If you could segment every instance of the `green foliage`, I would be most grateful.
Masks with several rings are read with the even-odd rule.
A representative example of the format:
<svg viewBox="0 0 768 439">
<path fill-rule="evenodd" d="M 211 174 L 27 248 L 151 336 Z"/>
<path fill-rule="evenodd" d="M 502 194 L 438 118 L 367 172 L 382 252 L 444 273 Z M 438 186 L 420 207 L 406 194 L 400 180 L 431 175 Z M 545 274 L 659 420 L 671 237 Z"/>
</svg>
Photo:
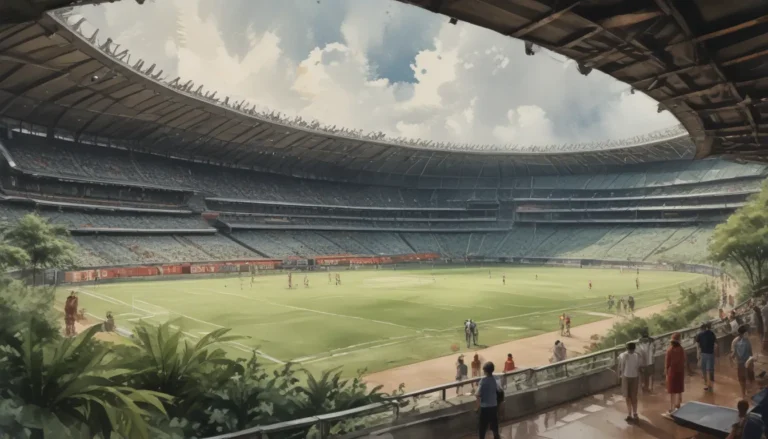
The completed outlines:
<svg viewBox="0 0 768 439">
<path fill-rule="evenodd" d="M 4 271 L 12 267 L 22 267 L 27 266 L 30 262 L 29 256 L 24 249 L 11 245 L 5 242 L 0 242 L 0 270 Z"/>
<path fill-rule="evenodd" d="M 31 330 L 35 339 L 45 342 L 57 341 L 60 337 L 58 318 L 59 314 L 51 307 L 55 296 L 53 290 L 28 287 L 19 282 L 0 277 L 0 328 L 0 345 L 9 345 L 15 348 L 20 348 L 21 340 L 16 335 L 25 330 Z"/>
<path fill-rule="evenodd" d="M 122 384 L 121 378 L 125 371 L 115 365 L 116 359 L 110 355 L 108 347 L 93 342 L 93 336 L 99 331 L 99 327 L 93 327 L 76 337 L 47 343 L 35 336 L 34 322 L 30 322 L 29 328 L 18 333 L 20 343 L 15 346 L 2 345 L 2 364 L 4 372 L 0 377 L 0 398 L 14 409 L 11 416 L 3 416 L 4 429 L 19 433 L 25 430 L 30 431 L 33 438 L 101 437 L 110 438 L 149 438 L 149 427 L 146 420 L 151 411 L 164 414 L 163 402 L 171 401 L 169 396 L 160 393 L 144 390 L 137 390 Z"/>
<path fill-rule="evenodd" d="M 23 250 L 27 256 L 26 260 L 17 252 L 6 247 L 4 255 L 0 247 L 0 256 L 8 262 L 25 263 L 32 269 L 34 282 L 37 271 L 42 268 L 59 267 L 65 267 L 72 264 L 75 248 L 74 244 L 70 241 L 68 231 L 64 226 L 52 225 L 45 219 L 35 214 L 27 214 L 16 223 L 5 230 L 5 239 L 9 245 Z"/>
<path fill-rule="evenodd" d="M 742 268 L 752 289 L 757 290 L 761 287 L 768 285 L 768 183 L 766 183 L 760 193 L 749 201 L 746 205 L 731 215 L 726 223 L 717 226 L 713 235 L 709 248 L 711 258 L 718 262 L 734 262 Z"/>
<path fill-rule="evenodd" d="M 717 306 L 718 300 L 717 290 L 708 283 L 696 288 L 687 288 L 681 289 L 681 296 L 678 302 L 670 306 L 663 312 L 647 318 L 634 317 L 626 321 L 616 323 L 597 346 L 598 350 L 611 348 L 639 338 L 641 333 L 646 331 L 650 334 L 661 334 L 687 327 Z"/>
</svg>

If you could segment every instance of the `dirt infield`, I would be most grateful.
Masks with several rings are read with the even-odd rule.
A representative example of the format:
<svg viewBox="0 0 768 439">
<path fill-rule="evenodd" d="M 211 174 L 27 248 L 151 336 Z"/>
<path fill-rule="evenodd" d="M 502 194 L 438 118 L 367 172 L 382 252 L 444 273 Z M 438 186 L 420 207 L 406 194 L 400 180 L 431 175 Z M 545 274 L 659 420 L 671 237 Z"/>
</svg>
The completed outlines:
<svg viewBox="0 0 768 439">
<path fill-rule="evenodd" d="M 468 362 L 476 351 L 482 361 L 493 361 L 499 369 L 505 361 L 507 353 L 512 353 L 518 368 L 534 367 L 548 364 L 552 354 L 552 349 L 556 340 L 562 340 L 568 350 L 568 357 L 574 357 L 582 354 L 587 346 L 591 343 L 590 337 L 595 334 L 603 335 L 608 332 L 616 322 L 626 319 L 626 316 L 615 316 L 607 319 L 571 328 L 572 337 L 564 337 L 557 331 L 508 342 L 464 354 Z M 440 385 L 455 380 L 455 366 L 458 355 L 450 355 L 378 372 L 365 376 L 365 381 L 371 385 L 383 385 L 384 390 L 397 389 L 402 382 L 407 392 Z M 665 303 L 638 310 L 635 315 L 639 317 L 647 317 L 665 310 L 670 304 Z M 737 295 L 738 289 L 732 281 L 729 294 Z"/>
<path fill-rule="evenodd" d="M 584 347 L 590 344 L 590 337 L 595 334 L 605 334 L 617 322 L 627 318 L 623 316 L 616 316 L 611 318 L 571 328 L 572 337 L 564 337 L 557 331 L 509 342 L 464 354 L 466 358 L 472 356 L 475 352 L 479 354 L 481 361 L 492 361 L 499 367 L 503 364 L 508 353 L 512 353 L 517 367 L 524 368 L 544 365 L 549 363 L 555 341 L 562 340 L 568 350 L 568 357 L 581 355 L 584 351 Z M 403 382 L 406 387 L 406 392 L 443 384 L 455 380 L 455 365 L 458 355 L 452 355 L 378 372 L 364 377 L 369 385 L 383 385 L 385 389 L 395 389 Z M 661 304 L 638 310 L 635 315 L 639 317 L 646 317 L 664 310 L 669 304 Z"/>
</svg>

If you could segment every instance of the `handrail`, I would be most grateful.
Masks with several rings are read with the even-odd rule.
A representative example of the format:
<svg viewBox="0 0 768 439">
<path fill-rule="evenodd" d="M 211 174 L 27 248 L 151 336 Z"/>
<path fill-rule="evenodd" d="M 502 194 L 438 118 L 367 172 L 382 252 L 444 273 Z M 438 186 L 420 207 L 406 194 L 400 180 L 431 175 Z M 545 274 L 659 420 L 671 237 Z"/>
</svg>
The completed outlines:
<svg viewBox="0 0 768 439">
<path fill-rule="evenodd" d="M 513 382 L 515 389 L 511 392 L 506 388 L 507 394 L 529 391 L 573 379 L 584 374 L 602 371 L 616 366 L 619 354 L 625 350 L 625 346 L 621 345 L 542 366 L 521 369 L 494 375 L 495 378 L 525 376 L 526 388 L 520 388 L 517 381 Z M 340 421 L 354 415 L 366 413 L 378 408 L 382 408 L 381 404 L 394 403 L 396 408 L 394 416 L 396 420 L 399 416 L 398 404 L 402 401 L 439 392 L 441 400 L 446 400 L 448 390 L 479 382 L 482 378 L 476 377 L 470 379 L 452 382 L 386 398 L 384 403 L 376 403 L 354 409 L 279 423 L 217 437 L 213 439 L 242 438 L 244 433 L 263 432 L 262 439 L 268 439 L 266 432 L 279 432 L 321 423 L 325 426 L 330 422 Z M 680 333 L 682 345 L 691 345 L 694 335 L 700 330 L 697 325 L 653 336 L 654 346 L 667 345 L 673 334 Z M 718 319 L 709 320 L 715 333 L 725 334 L 731 332 L 728 324 Z M 320 434 L 323 439 L 327 437 L 325 427 L 321 427 Z M 554 377 L 540 382 L 539 375 Z M 592 361 L 601 357 L 608 357 L 609 361 Z M 735 309 L 743 309 L 747 302 L 738 305 Z M 747 315 L 747 321 L 752 318 Z M 576 372 L 576 366 L 581 366 Z"/>
</svg>

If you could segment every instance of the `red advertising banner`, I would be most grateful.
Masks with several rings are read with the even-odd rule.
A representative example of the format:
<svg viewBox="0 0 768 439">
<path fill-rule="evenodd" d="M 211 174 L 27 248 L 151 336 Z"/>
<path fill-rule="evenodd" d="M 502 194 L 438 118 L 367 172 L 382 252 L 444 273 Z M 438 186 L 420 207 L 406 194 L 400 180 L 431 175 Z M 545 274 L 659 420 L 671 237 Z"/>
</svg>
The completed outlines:
<svg viewBox="0 0 768 439">
<path fill-rule="evenodd" d="M 205 274 L 249 272 L 251 266 L 256 266 L 258 270 L 273 270 L 283 266 L 283 260 L 250 260 L 196 264 L 170 264 L 154 266 L 114 267 L 72 271 L 65 272 L 64 279 L 66 283 L 73 283 L 95 281 L 104 279 L 179 275 L 188 274 Z M 345 267 L 352 264 L 359 265 L 381 265 L 405 262 L 428 261 L 439 259 L 439 254 L 433 253 L 424 253 L 390 256 L 366 257 L 346 257 L 342 256 L 324 257 L 315 258 L 316 265 Z M 307 265 L 303 265 L 295 268 L 303 268 Z"/>
<path fill-rule="evenodd" d="M 204 264 L 183 264 L 152 266 L 120 267 L 116 267 L 71 271 L 65 272 L 64 278 L 66 283 L 73 283 L 95 281 L 103 279 L 161 276 L 191 274 L 249 272 L 248 266 L 257 266 L 259 270 L 271 270 L 279 266 L 281 261 L 277 260 L 254 260 L 248 261 L 228 262 Z"/>
<path fill-rule="evenodd" d="M 431 261 L 439 259 L 439 254 L 433 253 L 422 253 L 420 254 L 411 254 L 391 256 L 365 257 L 342 257 L 338 256 L 330 257 L 319 257 L 315 258 L 316 264 L 322 266 L 347 266 L 351 264 L 362 265 L 374 265 L 379 264 L 383 265 L 395 263 L 425 261 Z"/>
</svg>

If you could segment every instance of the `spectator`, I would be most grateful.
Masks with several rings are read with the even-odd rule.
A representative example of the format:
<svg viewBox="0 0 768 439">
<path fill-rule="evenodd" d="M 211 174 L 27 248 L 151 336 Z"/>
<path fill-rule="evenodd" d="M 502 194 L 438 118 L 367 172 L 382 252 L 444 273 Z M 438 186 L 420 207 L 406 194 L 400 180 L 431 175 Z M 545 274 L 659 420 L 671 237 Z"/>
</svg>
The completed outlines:
<svg viewBox="0 0 768 439">
<path fill-rule="evenodd" d="M 456 371 L 456 381 L 464 381 L 468 379 L 468 373 L 467 366 L 464 362 L 464 356 L 460 355 L 457 362 Z M 456 390 L 457 395 L 462 391 L 463 386 L 458 386 Z"/>
<path fill-rule="evenodd" d="M 682 394 L 684 391 L 684 384 L 686 364 L 686 357 L 685 352 L 680 343 L 680 333 L 674 333 L 671 338 L 670 346 L 667 350 L 665 360 L 666 382 L 667 391 L 670 396 L 670 406 L 669 413 L 672 414 L 675 410 L 680 408 L 682 401 Z"/>
<path fill-rule="evenodd" d="M 754 430 L 747 427 L 754 427 L 754 425 L 748 425 L 755 423 L 760 424 L 756 419 L 751 419 L 748 414 L 749 404 L 747 401 L 743 399 L 737 402 L 738 417 L 738 421 L 732 425 L 730 432 L 726 439 L 738 439 L 747 438 L 751 439 L 753 437 L 756 439 L 764 437 L 761 433 L 762 429 L 756 428 L 758 435 L 747 436 L 746 430 Z"/>
<path fill-rule="evenodd" d="M 563 361 L 567 358 L 567 352 L 566 348 L 563 343 L 558 340 L 555 343 L 553 350 L 553 355 L 552 362 L 555 363 Z"/>
<path fill-rule="evenodd" d="M 513 372 L 516 368 L 513 358 L 512 354 L 508 352 L 507 358 L 504 364 L 504 370 L 505 374 L 503 378 L 503 388 L 507 389 L 507 378 L 506 373 Z"/>
<path fill-rule="evenodd" d="M 477 401 L 477 408 L 479 412 L 479 438 L 484 439 L 489 426 L 494 439 L 500 439 L 499 428 L 498 424 L 499 394 L 501 390 L 493 375 L 495 368 L 493 362 L 488 362 L 483 365 L 483 369 L 485 376 L 481 379 L 476 393 Z"/>
<path fill-rule="evenodd" d="M 627 404 L 628 414 L 626 422 L 639 421 L 638 412 L 638 400 L 639 370 L 641 363 L 641 356 L 635 351 L 636 347 L 635 343 L 631 342 L 626 345 L 627 350 L 620 355 L 618 359 L 619 363 L 619 370 L 622 388 L 622 392 Z"/>
<path fill-rule="evenodd" d="M 747 382 L 754 382 L 754 374 L 752 370 L 753 357 L 752 347 L 747 335 L 747 326 L 743 325 L 738 328 L 738 335 L 733 341 L 731 347 L 731 358 L 736 362 L 737 368 L 737 377 L 741 387 L 742 398 L 746 398 L 747 388 Z"/>
<path fill-rule="evenodd" d="M 764 322 L 762 317 L 762 313 L 760 307 L 756 304 L 752 307 L 753 315 L 753 321 L 757 330 L 757 334 L 761 342 L 762 342 L 764 334 Z"/>
<path fill-rule="evenodd" d="M 764 332 L 766 329 L 765 326 L 768 321 L 768 301 L 765 301 L 761 309 L 761 315 L 764 326 Z M 761 348 L 764 353 L 768 353 L 768 336 L 764 333 L 762 335 L 762 344 Z"/>
<path fill-rule="evenodd" d="M 654 340 L 648 336 L 647 331 L 643 331 L 639 340 L 638 352 L 641 357 L 641 367 L 640 369 L 642 381 L 642 387 L 645 392 L 651 392 L 652 390 L 655 371 L 655 349 Z"/>
<path fill-rule="evenodd" d="M 476 353 L 473 358 L 473 360 L 471 363 L 472 378 L 475 378 L 480 377 L 481 362 L 479 358 L 479 355 Z M 472 384 L 474 390 L 474 381 Z"/>
<path fill-rule="evenodd" d="M 715 359 L 715 350 L 717 346 L 716 336 L 713 331 L 712 332 L 708 323 L 701 324 L 701 330 L 696 336 L 696 341 L 699 351 L 702 372 L 705 384 L 704 391 L 713 391 L 714 381 Z"/>
</svg>

